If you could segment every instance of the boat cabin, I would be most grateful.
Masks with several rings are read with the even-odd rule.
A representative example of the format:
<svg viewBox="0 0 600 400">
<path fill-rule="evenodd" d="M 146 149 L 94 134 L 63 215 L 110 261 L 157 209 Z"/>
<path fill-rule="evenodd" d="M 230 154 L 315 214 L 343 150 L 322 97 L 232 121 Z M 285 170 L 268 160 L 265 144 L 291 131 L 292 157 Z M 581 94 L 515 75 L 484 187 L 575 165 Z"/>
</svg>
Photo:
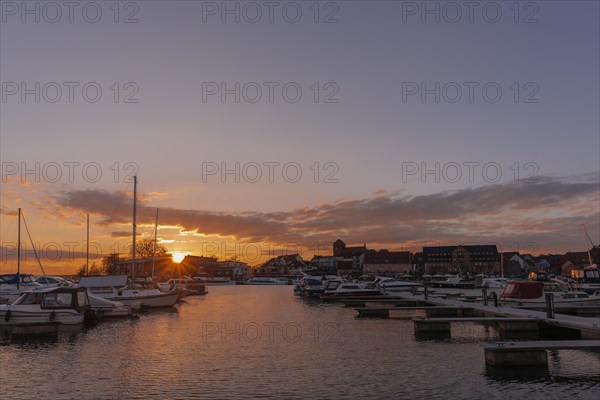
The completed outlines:
<svg viewBox="0 0 600 400">
<path fill-rule="evenodd" d="M 86 288 L 79 288 L 59 287 L 48 289 L 31 291 L 25 293 L 14 302 L 14 305 L 32 305 L 39 304 L 41 309 L 73 309 L 82 312 L 88 310 L 90 305 Z"/>
<path fill-rule="evenodd" d="M 592 283 L 600 283 L 600 269 L 595 265 L 589 266 L 583 269 L 571 270 L 571 278 L 579 282 Z"/>
<path fill-rule="evenodd" d="M 16 285 L 18 282 L 22 284 L 35 284 L 35 276 L 28 274 L 20 274 L 6 274 L 0 275 L 0 284 Z"/>
<path fill-rule="evenodd" d="M 539 298 L 543 296 L 545 286 L 543 282 L 535 281 L 509 281 L 506 287 L 502 293 L 500 298 L 519 299 L 535 299 Z"/>
</svg>

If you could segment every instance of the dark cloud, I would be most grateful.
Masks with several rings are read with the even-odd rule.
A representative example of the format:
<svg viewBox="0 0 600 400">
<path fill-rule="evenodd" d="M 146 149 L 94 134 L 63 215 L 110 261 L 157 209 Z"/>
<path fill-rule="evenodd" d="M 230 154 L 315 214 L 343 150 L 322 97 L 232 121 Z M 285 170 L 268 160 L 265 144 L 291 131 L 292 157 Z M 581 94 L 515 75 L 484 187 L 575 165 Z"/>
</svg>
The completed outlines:
<svg viewBox="0 0 600 400">
<path fill-rule="evenodd" d="M 130 237 L 132 234 L 132 232 L 126 231 L 115 231 L 110 233 L 110 236 L 114 238 L 123 238 Z M 133 240 L 132 241 L 133 243 Z"/>
<path fill-rule="evenodd" d="M 208 235 L 229 236 L 249 242 L 294 243 L 310 248 L 317 243 L 329 243 L 339 236 L 349 243 L 368 243 L 385 245 L 392 247 L 402 244 L 428 243 L 441 240 L 446 243 L 497 243 L 502 235 L 516 242 L 546 241 L 537 245 L 547 247 L 546 243 L 565 246 L 565 240 L 573 241 L 573 247 L 582 242 L 582 238 L 575 240 L 581 223 L 588 223 L 590 232 L 597 232 L 600 213 L 598 180 L 580 180 L 568 182 L 557 178 L 544 177 L 536 183 L 520 183 L 500 184 L 418 196 L 410 196 L 377 192 L 372 198 L 345 200 L 283 212 L 263 213 L 248 211 L 240 213 L 214 212 L 168 208 L 160 208 L 160 222 L 165 225 L 180 226 L 183 230 Z M 128 224 L 131 220 L 131 197 L 104 191 L 80 190 L 65 193 L 59 200 L 61 206 L 101 216 L 103 225 Z M 154 208 L 141 204 L 138 208 L 138 223 L 154 224 Z M 566 212 L 570 207 L 578 209 L 576 214 Z M 540 216 L 545 211 L 548 215 Z"/>
</svg>

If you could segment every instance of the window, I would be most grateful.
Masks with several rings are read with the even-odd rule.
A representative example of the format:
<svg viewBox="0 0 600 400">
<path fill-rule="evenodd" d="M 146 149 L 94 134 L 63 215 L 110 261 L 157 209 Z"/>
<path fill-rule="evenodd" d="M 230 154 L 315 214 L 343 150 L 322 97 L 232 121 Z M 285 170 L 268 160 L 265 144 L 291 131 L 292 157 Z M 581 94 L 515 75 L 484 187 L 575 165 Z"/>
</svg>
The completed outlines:
<svg viewBox="0 0 600 400">
<path fill-rule="evenodd" d="M 81 307 L 90 305 L 89 304 L 88 297 L 84 291 L 78 291 L 77 294 L 78 305 Z"/>
<path fill-rule="evenodd" d="M 21 301 L 15 302 L 15 304 L 26 305 L 39 304 L 41 301 L 42 297 L 42 293 L 35 293 L 29 292 L 31 293 L 24 294 L 20 300 Z"/>
<path fill-rule="evenodd" d="M 72 293 L 47 293 L 44 298 L 42 302 L 42 307 L 55 308 L 59 307 L 62 308 L 67 308 L 71 306 L 72 297 Z"/>
</svg>

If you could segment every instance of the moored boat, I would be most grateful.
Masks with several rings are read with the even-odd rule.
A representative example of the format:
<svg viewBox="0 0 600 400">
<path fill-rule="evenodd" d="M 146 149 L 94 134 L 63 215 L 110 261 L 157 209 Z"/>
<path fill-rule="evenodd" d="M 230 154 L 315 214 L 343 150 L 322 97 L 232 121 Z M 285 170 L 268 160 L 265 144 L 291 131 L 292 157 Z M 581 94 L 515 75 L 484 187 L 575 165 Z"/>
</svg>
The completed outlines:
<svg viewBox="0 0 600 400">
<path fill-rule="evenodd" d="M 420 283 L 404 281 L 399 281 L 393 278 L 389 277 L 377 277 L 374 282 L 375 285 L 381 289 L 386 292 L 404 292 L 414 290 L 424 286 Z"/>
<path fill-rule="evenodd" d="M 202 283 L 199 281 L 186 276 L 182 278 L 174 278 L 162 283 L 158 284 L 161 290 L 166 293 L 171 292 L 178 290 L 182 291 L 186 296 L 199 295 L 203 295 L 208 293 L 206 288 L 206 284 Z"/>
<path fill-rule="evenodd" d="M 90 303 L 91 309 L 95 311 L 97 316 L 104 318 L 129 317 L 133 314 L 132 307 L 126 305 L 120 302 L 113 301 L 99 297 L 93 295 L 88 292 L 88 296 Z"/>
<path fill-rule="evenodd" d="M 307 296 L 313 296 L 322 294 L 325 290 L 328 284 L 328 282 L 333 281 L 343 282 L 339 276 L 332 275 L 314 276 L 308 276 L 304 276 L 301 287 L 302 287 L 302 293 Z"/>
<path fill-rule="evenodd" d="M 247 284 L 252 285 L 286 285 L 288 284 L 288 280 L 283 278 L 273 277 L 254 277 L 247 281 Z"/>
<path fill-rule="evenodd" d="M 326 299 L 360 296 L 376 296 L 385 294 L 382 290 L 372 287 L 367 287 L 363 285 L 355 283 L 346 283 L 339 281 L 328 281 L 324 291 L 321 295 L 321 298 Z"/>
<path fill-rule="evenodd" d="M 576 282 L 574 286 L 579 290 L 584 291 L 589 294 L 593 293 L 600 290 L 600 269 L 595 265 L 588 266 L 582 269 L 572 270 L 571 273 L 571 278 Z"/>
<path fill-rule="evenodd" d="M 44 286 L 36 282 L 33 275 L 16 273 L 17 274 L 6 274 L 0 275 L 0 304 L 8 304 L 12 303 L 20 297 L 23 293 L 44 288 Z"/>
<path fill-rule="evenodd" d="M 53 322 L 59 322 L 65 325 L 74 325 L 83 323 L 87 316 L 91 316 L 91 310 L 88 295 L 86 289 L 82 288 L 76 288 L 60 287 L 58 288 L 39 289 L 25 293 L 12 304 L 6 305 L 0 305 L 0 325 L 8 325 L 38 323 Z"/>
<path fill-rule="evenodd" d="M 113 301 L 120 302 L 133 308 L 152 308 L 169 307 L 174 306 L 180 296 L 180 291 L 165 293 L 155 286 L 153 288 L 135 287 L 132 282 L 128 283 L 127 275 L 121 275 L 119 276 L 85 277 L 80 280 L 79 287 L 85 287 L 89 289 L 92 295 Z"/>
<path fill-rule="evenodd" d="M 543 307 L 546 305 L 545 293 L 552 293 L 553 295 L 555 308 L 560 308 L 584 306 L 593 306 L 600 305 L 600 295 L 596 294 L 592 295 L 581 291 L 572 291 L 566 290 L 557 283 L 547 283 L 536 281 L 509 281 L 501 296 L 500 300 L 504 305 L 513 306 L 520 306 Z"/>
<path fill-rule="evenodd" d="M 235 285 L 236 283 L 235 281 L 230 279 L 231 278 L 223 277 L 214 277 L 198 276 L 193 278 L 194 281 L 201 284 L 209 286 Z"/>
</svg>

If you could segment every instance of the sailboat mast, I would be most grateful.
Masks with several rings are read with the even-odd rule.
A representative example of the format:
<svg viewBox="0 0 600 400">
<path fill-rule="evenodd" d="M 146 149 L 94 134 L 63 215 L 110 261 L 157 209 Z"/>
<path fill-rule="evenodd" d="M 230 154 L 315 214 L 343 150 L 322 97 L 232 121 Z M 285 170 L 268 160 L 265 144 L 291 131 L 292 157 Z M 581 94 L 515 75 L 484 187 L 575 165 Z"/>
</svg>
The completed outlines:
<svg viewBox="0 0 600 400">
<path fill-rule="evenodd" d="M 21 253 L 21 208 L 18 208 L 18 246 L 17 265 L 18 269 L 17 274 L 17 288 L 19 291 L 20 287 L 20 282 L 21 278 L 20 275 Z"/>
<path fill-rule="evenodd" d="M 132 280 L 135 280 L 135 275 L 136 253 L 136 211 L 137 203 L 136 205 L 137 197 L 137 176 L 133 176 L 134 181 L 133 202 L 133 233 L 132 256 Z"/>
<path fill-rule="evenodd" d="M 582 224 L 583 226 L 585 236 L 584 240 L 586 248 L 588 248 L 587 253 L 588 255 L 589 265 L 592 266 L 592 260 L 590 250 L 588 247 L 587 241 L 589 240 L 592 245 L 592 249 L 594 246 L 594 245 L 589 236 L 587 232 L 585 224 Z"/>
<path fill-rule="evenodd" d="M 501 240 L 500 251 L 500 255 L 501 273 L 501 277 L 504 278 L 503 258 L 503 244 Z"/>
<path fill-rule="evenodd" d="M 156 250 L 157 236 L 157 232 L 158 218 L 159 208 L 157 208 L 156 211 L 155 225 L 154 234 L 153 250 L 152 261 L 152 274 L 151 276 L 153 280 L 155 273 L 155 258 Z"/>
<path fill-rule="evenodd" d="M 86 276 L 89 276 L 89 212 L 87 215 L 87 226 L 86 245 Z"/>
</svg>

